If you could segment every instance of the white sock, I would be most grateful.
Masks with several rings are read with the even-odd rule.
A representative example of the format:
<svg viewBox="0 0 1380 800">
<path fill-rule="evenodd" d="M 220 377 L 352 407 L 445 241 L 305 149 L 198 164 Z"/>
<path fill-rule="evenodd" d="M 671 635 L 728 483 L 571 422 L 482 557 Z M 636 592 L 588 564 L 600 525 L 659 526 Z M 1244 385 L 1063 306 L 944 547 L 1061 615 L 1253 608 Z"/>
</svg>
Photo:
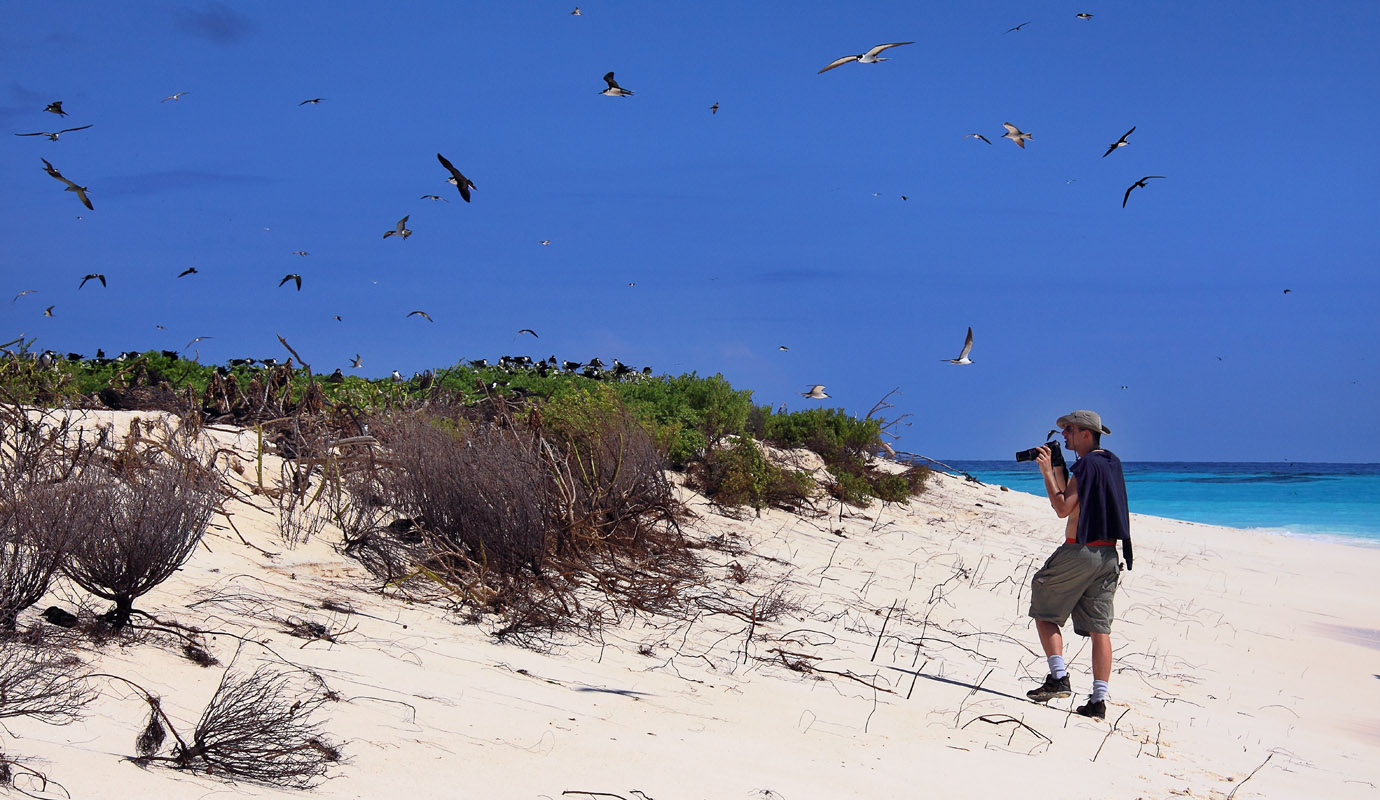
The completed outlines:
<svg viewBox="0 0 1380 800">
<path fill-rule="evenodd" d="M 1093 680 L 1093 688 L 1090 702 L 1101 702 L 1107 699 L 1109 692 L 1107 681 L 1097 680 Z"/>
<path fill-rule="evenodd" d="M 1064 658 L 1060 655 L 1051 655 L 1047 657 L 1050 673 L 1056 680 L 1064 678 L 1067 674 Z"/>
</svg>

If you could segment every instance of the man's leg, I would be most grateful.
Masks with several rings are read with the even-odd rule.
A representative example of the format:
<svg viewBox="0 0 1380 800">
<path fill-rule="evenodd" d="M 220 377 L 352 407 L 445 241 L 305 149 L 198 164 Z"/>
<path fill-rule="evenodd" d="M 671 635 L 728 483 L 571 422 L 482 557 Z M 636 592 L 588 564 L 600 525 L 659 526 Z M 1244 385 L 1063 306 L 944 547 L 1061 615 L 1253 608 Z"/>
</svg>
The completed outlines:
<svg viewBox="0 0 1380 800">
<path fill-rule="evenodd" d="M 1105 682 L 1109 680 L 1112 664 L 1112 647 L 1109 634 L 1092 633 L 1090 637 L 1092 641 L 1092 667 L 1094 679 Z"/>
<path fill-rule="evenodd" d="M 1050 672 L 1042 686 L 1026 693 L 1029 698 L 1037 702 L 1046 702 L 1051 699 L 1067 697 L 1071 694 L 1069 679 L 1065 670 L 1062 656 L 1063 642 L 1060 626 L 1044 620 L 1036 620 L 1037 631 L 1050 666 Z"/>
<path fill-rule="evenodd" d="M 1036 625 L 1041 645 L 1046 656 L 1062 656 L 1063 648 L 1063 642 L 1061 628 L 1053 623 L 1042 620 L 1037 620 Z M 1110 672 L 1110 650 L 1108 650 L 1107 671 Z"/>
</svg>

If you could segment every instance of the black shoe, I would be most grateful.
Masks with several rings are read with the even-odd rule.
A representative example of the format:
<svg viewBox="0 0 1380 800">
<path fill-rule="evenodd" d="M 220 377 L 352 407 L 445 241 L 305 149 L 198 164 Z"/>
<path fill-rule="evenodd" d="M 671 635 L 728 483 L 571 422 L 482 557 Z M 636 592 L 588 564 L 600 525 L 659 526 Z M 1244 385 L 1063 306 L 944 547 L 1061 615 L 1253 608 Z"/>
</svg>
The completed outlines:
<svg viewBox="0 0 1380 800">
<path fill-rule="evenodd" d="M 1091 697 L 1086 704 L 1075 709 L 1075 713 L 1090 718 L 1100 720 L 1105 720 L 1106 708 L 1105 701 L 1092 701 Z"/>
<path fill-rule="evenodd" d="M 1028 698 L 1036 702 L 1046 702 L 1052 699 L 1071 697 L 1071 689 L 1068 674 L 1057 680 L 1049 673 L 1041 687 L 1027 692 Z"/>
</svg>

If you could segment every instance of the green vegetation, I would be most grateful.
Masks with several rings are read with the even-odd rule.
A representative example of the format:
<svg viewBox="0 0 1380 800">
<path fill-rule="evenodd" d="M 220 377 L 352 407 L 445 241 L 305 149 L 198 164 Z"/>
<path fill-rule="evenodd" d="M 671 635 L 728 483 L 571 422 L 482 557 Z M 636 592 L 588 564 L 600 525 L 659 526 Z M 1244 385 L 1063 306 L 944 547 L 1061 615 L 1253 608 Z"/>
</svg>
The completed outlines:
<svg viewBox="0 0 1380 800">
<path fill-rule="evenodd" d="M 751 437 L 787 449 L 804 448 L 819 454 L 827 467 L 828 493 L 843 502 L 864 506 L 875 498 L 897 503 L 924 489 L 924 480 L 915 469 L 901 476 L 870 470 L 866 458 L 880 447 L 885 420 L 852 416 L 840 409 L 813 408 L 781 414 L 753 403 L 751 391 L 735 389 L 720 375 L 640 376 L 592 379 L 541 364 L 474 367 L 463 363 L 405 381 L 344 376 L 332 381 L 287 362 L 276 366 L 242 365 L 216 367 L 182 359 L 168 350 L 73 361 L 58 357 L 43 365 L 27 348 L 33 342 L 9 342 L 0 361 L 0 400 L 35 405 L 156 409 L 199 414 L 204 421 L 251 425 L 307 414 L 324 417 L 326 427 L 342 427 L 382 412 L 431 406 L 464 408 L 501 403 L 507 413 L 517 414 L 579 452 L 595 453 L 594 441 L 612 417 L 627 417 L 646 433 L 673 469 L 692 472 L 704 491 L 723 506 L 808 506 L 811 493 L 806 476 L 771 465 L 757 448 L 736 437 Z"/>
</svg>

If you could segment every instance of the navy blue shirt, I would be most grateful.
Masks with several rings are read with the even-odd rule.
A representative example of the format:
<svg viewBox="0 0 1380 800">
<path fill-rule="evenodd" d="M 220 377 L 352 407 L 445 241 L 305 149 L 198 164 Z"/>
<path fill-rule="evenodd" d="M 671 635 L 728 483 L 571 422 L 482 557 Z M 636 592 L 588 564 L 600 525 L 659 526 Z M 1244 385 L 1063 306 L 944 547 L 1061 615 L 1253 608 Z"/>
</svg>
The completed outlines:
<svg viewBox="0 0 1380 800">
<path fill-rule="evenodd" d="M 1075 541 L 1085 544 L 1091 541 L 1121 541 L 1127 569 L 1131 568 L 1132 558 L 1128 503 L 1122 465 L 1118 457 L 1108 450 L 1095 450 L 1080 458 L 1073 464 L 1070 471 L 1075 478 L 1080 509 Z"/>
</svg>

